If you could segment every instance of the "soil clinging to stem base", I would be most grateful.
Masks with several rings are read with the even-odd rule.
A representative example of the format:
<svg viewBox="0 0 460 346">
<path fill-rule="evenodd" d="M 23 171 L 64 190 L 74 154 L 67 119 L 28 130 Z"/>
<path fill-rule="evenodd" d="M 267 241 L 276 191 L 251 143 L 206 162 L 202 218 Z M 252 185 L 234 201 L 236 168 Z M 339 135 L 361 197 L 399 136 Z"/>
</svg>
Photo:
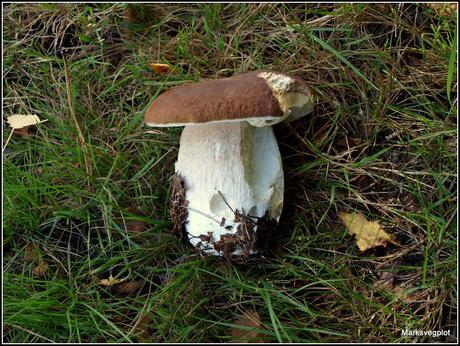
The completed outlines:
<svg viewBox="0 0 460 346">
<path fill-rule="evenodd" d="M 231 233 L 223 234 L 218 241 L 213 241 L 212 234 L 204 234 L 199 237 L 204 241 L 211 244 L 225 259 L 239 262 L 244 261 L 252 254 L 263 253 L 269 250 L 271 240 L 274 233 L 276 231 L 277 221 L 269 217 L 269 211 L 267 211 L 263 217 L 254 217 L 249 215 L 242 211 L 234 210 L 234 222 L 240 223 L 236 233 L 232 234 Z M 188 243 L 188 235 L 185 227 L 188 213 L 187 209 L 188 203 L 186 199 L 186 190 L 181 176 L 176 174 L 171 178 L 171 203 L 169 211 L 173 224 L 172 232 L 182 240 Z M 200 255 L 206 255 L 201 248 L 202 242 L 199 242 L 195 247 L 197 251 Z M 236 255 L 232 253 L 239 248 L 242 254 Z"/>
</svg>

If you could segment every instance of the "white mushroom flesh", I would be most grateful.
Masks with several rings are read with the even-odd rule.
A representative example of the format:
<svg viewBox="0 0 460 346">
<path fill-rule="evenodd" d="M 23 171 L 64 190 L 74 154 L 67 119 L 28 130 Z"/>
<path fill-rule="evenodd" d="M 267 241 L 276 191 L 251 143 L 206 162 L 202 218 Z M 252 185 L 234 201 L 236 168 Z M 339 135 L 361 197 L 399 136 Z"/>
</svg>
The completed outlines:
<svg viewBox="0 0 460 346">
<path fill-rule="evenodd" d="M 268 218 L 279 220 L 283 203 L 283 191 L 284 187 L 282 163 L 277 142 L 271 127 L 253 127 L 247 121 L 194 125 L 186 126 L 182 132 L 179 151 L 175 169 L 177 174 L 182 177 L 188 203 L 188 214 L 185 226 L 191 244 L 200 247 L 202 251 L 216 255 L 224 255 L 214 248 L 214 243 L 218 242 L 224 234 L 236 234 L 240 223 L 235 220 L 235 211 L 254 217 L 254 221 L 268 213 Z M 237 247 L 232 254 L 240 255 L 243 250 Z M 204 240 L 201 236 L 211 236 L 210 242 Z"/>
<path fill-rule="evenodd" d="M 314 104 L 313 97 L 308 89 L 296 91 L 290 91 L 291 85 L 294 84 L 294 79 L 286 75 L 272 72 L 261 72 L 258 76 L 264 79 L 273 92 L 273 94 L 277 99 L 281 109 L 284 113 L 284 116 L 280 118 L 276 122 L 272 122 L 272 124 L 284 121 L 290 122 L 303 116 L 311 112 L 313 109 Z M 261 125 L 253 124 L 256 126 L 263 126 Z"/>
</svg>

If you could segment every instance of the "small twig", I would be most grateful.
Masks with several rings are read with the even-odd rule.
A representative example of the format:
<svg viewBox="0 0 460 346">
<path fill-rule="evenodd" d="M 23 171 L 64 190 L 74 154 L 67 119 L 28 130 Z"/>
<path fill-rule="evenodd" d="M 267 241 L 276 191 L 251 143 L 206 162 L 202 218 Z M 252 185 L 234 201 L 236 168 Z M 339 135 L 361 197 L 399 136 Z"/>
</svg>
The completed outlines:
<svg viewBox="0 0 460 346">
<path fill-rule="evenodd" d="M 252 220 L 250 215 L 247 215 L 243 213 L 239 213 L 237 209 L 236 212 L 229 204 L 226 200 L 221 191 L 218 191 L 218 192 L 224 201 L 225 203 L 234 214 L 234 215 L 249 221 L 254 225 L 257 224 L 253 221 L 255 220 Z"/>
<path fill-rule="evenodd" d="M 311 20 L 306 23 L 309 27 L 316 26 L 320 27 L 328 23 L 330 20 L 335 18 L 335 16 L 329 15 L 325 15 L 325 16 Z"/>
<path fill-rule="evenodd" d="M 225 203 L 234 214 L 236 214 L 236 213 L 226 200 L 223 194 L 222 194 L 220 190 L 218 192 L 224 201 Z"/>
<path fill-rule="evenodd" d="M 237 217 L 241 218 L 246 221 L 248 221 L 254 226 L 258 224 L 252 219 L 253 217 L 259 219 L 259 217 L 246 214 L 238 212 L 238 208 L 237 210 L 233 210 L 233 209 L 227 201 L 222 193 L 223 192 L 218 191 L 220 196 L 221 196 L 227 206 L 228 207 L 229 207 L 235 217 Z M 243 226 L 245 229 L 246 231 L 246 226 L 244 222 L 243 221 Z"/>
<path fill-rule="evenodd" d="M 187 209 L 189 211 L 195 212 L 201 214 L 201 215 L 206 217 L 214 221 L 219 224 L 221 223 L 219 222 L 221 221 L 217 220 L 211 216 L 206 214 L 205 213 L 193 208 L 189 207 L 179 206 L 181 208 Z"/>
<path fill-rule="evenodd" d="M 77 120 L 75 109 L 73 103 L 71 92 L 71 81 L 68 70 L 65 58 L 64 61 L 64 71 L 66 83 L 67 97 L 69 107 L 72 119 L 76 128 L 81 146 L 82 146 L 86 172 L 91 178 L 92 174 L 92 169 L 91 162 L 89 158 L 88 152 L 85 140 L 80 127 Z"/>
</svg>

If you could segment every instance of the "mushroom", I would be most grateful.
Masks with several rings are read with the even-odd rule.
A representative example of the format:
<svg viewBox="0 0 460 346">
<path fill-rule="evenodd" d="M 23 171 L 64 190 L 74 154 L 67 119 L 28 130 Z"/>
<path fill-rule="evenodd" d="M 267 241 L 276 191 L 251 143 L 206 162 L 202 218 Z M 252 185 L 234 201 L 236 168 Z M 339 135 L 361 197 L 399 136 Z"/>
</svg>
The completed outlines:
<svg viewBox="0 0 460 346">
<path fill-rule="evenodd" d="M 187 211 L 183 214 L 186 234 L 191 244 L 205 253 L 227 257 L 231 255 L 239 256 L 257 253 L 255 245 L 257 230 L 265 221 L 278 223 L 283 208 L 284 182 L 282 162 L 278 145 L 271 126 L 285 120 L 291 121 L 307 114 L 313 110 L 313 96 L 305 82 L 282 73 L 271 71 L 256 71 L 226 78 L 181 85 L 164 92 L 152 102 L 145 112 L 145 124 L 156 127 L 185 126 L 181 135 L 178 157 L 175 167 L 175 172 L 185 190 L 185 197 L 179 207 Z"/>
</svg>

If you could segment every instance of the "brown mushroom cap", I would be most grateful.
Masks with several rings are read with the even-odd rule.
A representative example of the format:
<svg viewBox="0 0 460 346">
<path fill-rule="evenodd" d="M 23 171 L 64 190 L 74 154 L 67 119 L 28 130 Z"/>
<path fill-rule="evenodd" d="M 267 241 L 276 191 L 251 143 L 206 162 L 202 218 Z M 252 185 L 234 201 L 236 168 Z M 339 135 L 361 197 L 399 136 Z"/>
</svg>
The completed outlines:
<svg viewBox="0 0 460 346">
<path fill-rule="evenodd" d="M 221 121 L 232 121 L 261 118 L 267 119 L 274 118 L 281 118 L 284 113 L 274 92 L 265 79 L 259 76 L 263 71 L 255 71 L 228 78 L 199 82 L 191 84 L 184 84 L 166 91 L 156 98 L 147 109 L 144 116 L 145 124 L 152 126 L 181 126 L 185 125 Z"/>
</svg>

